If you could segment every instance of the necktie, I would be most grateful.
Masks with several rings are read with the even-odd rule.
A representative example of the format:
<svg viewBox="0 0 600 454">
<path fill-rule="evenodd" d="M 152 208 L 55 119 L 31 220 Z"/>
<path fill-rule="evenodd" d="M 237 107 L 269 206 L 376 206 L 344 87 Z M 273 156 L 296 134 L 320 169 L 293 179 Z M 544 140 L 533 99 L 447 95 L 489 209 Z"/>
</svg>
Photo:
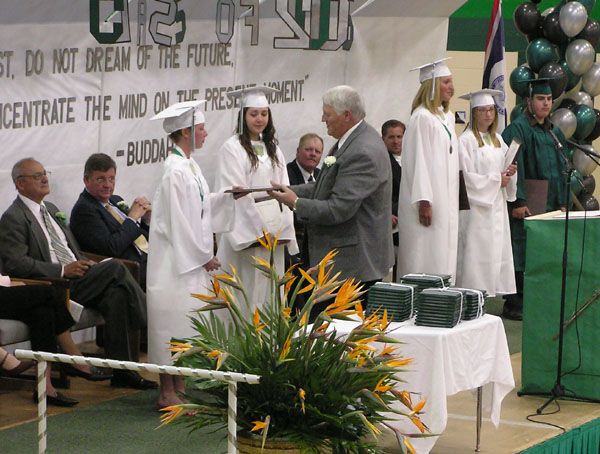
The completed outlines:
<svg viewBox="0 0 600 454">
<path fill-rule="evenodd" d="M 331 149 L 328 154 L 328 156 L 331 156 L 335 154 L 335 152 L 338 150 L 339 140 Z"/>
<path fill-rule="evenodd" d="M 134 244 L 143 252 L 147 254 L 149 249 L 148 243 L 144 235 L 140 235 L 134 240 Z M 105 206 L 106 209 L 111 215 L 116 220 L 121 224 L 123 224 L 124 220 L 114 209 L 108 202 Z"/>
<path fill-rule="evenodd" d="M 71 253 L 69 252 L 68 247 L 64 245 L 58 234 L 55 229 L 48 212 L 45 206 L 41 204 L 40 209 L 44 223 L 50 237 L 50 243 L 55 253 L 58 260 L 61 265 L 65 266 L 73 262 L 73 258 Z"/>
<path fill-rule="evenodd" d="M 312 174 L 311 174 L 308 179 L 307 182 L 314 182 L 315 180 Z"/>
</svg>

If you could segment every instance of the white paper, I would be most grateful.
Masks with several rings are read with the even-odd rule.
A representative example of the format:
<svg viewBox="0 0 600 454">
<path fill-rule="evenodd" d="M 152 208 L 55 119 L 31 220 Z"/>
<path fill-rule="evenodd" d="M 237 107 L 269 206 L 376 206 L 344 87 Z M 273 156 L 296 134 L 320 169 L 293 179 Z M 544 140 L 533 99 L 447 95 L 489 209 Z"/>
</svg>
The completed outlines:
<svg viewBox="0 0 600 454">
<path fill-rule="evenodd" d="M 518 139 L 513 139 L 509 147 L 506 152 L 505 156 L 504 165 L 504 169 L 508 168 L 513 162 L 521 144 L 521 143 Z"/>
<path fill-rule="evenodd" d="M 11 286 L 11 282 L 9 277 L 8 276 L 4 276 L 0 274 L 0 286 L 5 287 L 9 287 Z"/>
</svg>

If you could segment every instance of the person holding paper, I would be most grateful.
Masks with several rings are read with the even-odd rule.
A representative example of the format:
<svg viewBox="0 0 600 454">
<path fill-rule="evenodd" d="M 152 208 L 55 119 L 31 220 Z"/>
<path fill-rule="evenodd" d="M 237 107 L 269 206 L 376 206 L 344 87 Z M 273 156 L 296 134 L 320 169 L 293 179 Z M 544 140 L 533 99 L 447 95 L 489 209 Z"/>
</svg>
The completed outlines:
<svg viewBox="0 0 600 454">
<path fill-rule="evenodd" d="M 175 145 L 164 164 L 164 172 L 153 200 L 153 212 L 150 233 L 151 239 L 148 260 L 148 349 L 149 361 L 156 364 L 171 365 L 169 343 L 172 338 L 194 337 L 195 331 L 189 318 L 202 304 L 190 294 L 204 292 L 211 286 L 210 272 L 220 268 L 220 262 L 214 254 L 213 233 L 226 231 L 232 227 L 235 217 L 233 195 L 223 193 L 211 193 L 200 168 L 191 155 L 195 149 L 201 148 L 207 135 L 204 116 L 200 108 L 205 101 L 188 101 L 171 106 L 154 116 L 151 120 L 163 120 L 163 128 Z M 185 391 L 183 378 L 161 374 L 157 408 L 183 403 L 179 395 Z M 219 311 L 216 315 L 221 316 L 226 311 Z"/>
<path fill-rule="evenodd" d="M 498 294 L 511 294 L 515 292 L 515 281 L 509 222 L 506 206 L 506 201 L 514 201 L 516 197 L 516 164 L 505 164 L 508 147 L 496 131 L 498 120 L 497 112 L 493 96 L 498 96 L 503 93 L 497 90 L 483 89 L 459 97 L 470 101 L 470 124 L 460 137 L 459 158 L 460 167 L 463 172 L 470 208 L 460 212 L 459 223 L 459 241 L 456 286 L 484 290 L 491 296 Z"/>
<path fill-rule="evenodd" d="M 449 110 L 449 103 L 454 93 L 453 79 L 450 71 L 444 59 L 418 67 L 421 85 L 413 101 L 411 117 L 403 140 L 402 165 L 402 178 L 400 184 L 398 212 L 399 247 L 398 251 L 398 278 L 410 273 L 426 273 L 449 274 L 454 278 L 456 274 L 458 239 L 459 197 L 459 145 L 455 132 L 454 114 Z"/>
<path fill-rule="evenodd" d="M 294 255 L 298 252 L 293 221 L 293 213 L 285 206 L 281 205 L 264 191 L 255 191 L 250 196 L 241 198 L 236 201 L 236 217 L 232 231 L 220 235 L 218 245 L 218 256 L 225 270 L 230 271 L 234 267 L 246 290 L 250 307 L 246 306 L 240 292 L 235 293 L 242 311 L 251 317 L 256 306 L 262 306 L 270 294 L 270 280 L 260 271 L 253 267 L 253 256 L 259 257 L 269 261 L 269 251 L 261 247 L 257 241 L 266 232 L 279 237 L 279 242 L 274 253 L 274 267 L 281 277 L 284 273 L 284 245 L 288 246 L 289 253 Z M 272 115 L 266 95 L 278 91 L 262 85 L 228 92 L 228 96 L 241 100 L 236 133 L 224 143 L 219 152 L 219 164 L 216 176 L 215 188 L 221 189 L 237 186 L 248 188 L 270 188 L 272 182 L 288 186 L 289 182 L 284 155 L 277 145 Z"/>
<path fill-rule="evenodd" d="M 565 183 L 565 162 L 559 151 L 559 145 L 566 148 L 566 140 L 561 130 L 550 122 L 549 117 L 552 105 L 552 91 L 547 78 L 529 80 L 529 95 L 526 101 L 527 105 L 524 113 L 515 119 L 501 134 L 506 144 L 510 144 L 515 138 L 522 143 L 517 160 L 518 169 L 516 201 L 508 202 L 517 293 L 505 297 L 503 317 L 521 321 L 523 302 L 523 273 L 525 269 L 525 246 L 526 238 L 523 218 L 535 213 L 530 212 L 531 205 L 527 202 L 534 199 L 536 194 L 527 193 L 527 180 L 547 180 L 547 190 L 545 212 L 564 208 L 567 202 Z"/>
</svg>

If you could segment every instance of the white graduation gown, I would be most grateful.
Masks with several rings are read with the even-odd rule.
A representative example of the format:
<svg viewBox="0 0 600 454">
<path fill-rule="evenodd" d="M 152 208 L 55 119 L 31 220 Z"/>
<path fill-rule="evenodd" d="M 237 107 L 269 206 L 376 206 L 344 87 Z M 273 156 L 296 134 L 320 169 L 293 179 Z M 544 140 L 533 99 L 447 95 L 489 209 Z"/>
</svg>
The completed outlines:
<svg viewBox="0 0 600 454">
<path fill-rule="evenodd" d="M 516 200 L 516 176 L 512 177 L 506 188 L 501 188 L 501 174 L 504 170 L 504 160 L 507 147 L 500 135 L 496 134 L 501 146 L 499 148 L 486 144 L 480 148 L 472 131 L 468 129 L 459 138 L 461 145 L 460 156 L 460 166 L 464 176 L 471 209 L 460 212 L 460 224 L 457 286 L 485 290 L 491 295 L 516 293 L 510 230 L 506 202 Z"/>
<path fill-rule="evenodd" d="M 456 275 L 458 239 L 459 146 L 455 131 L 454 113 L 450 112 L 444 114 L 440 108 L 440 116 L 436 116 L 421 106 L 416 109 L 411 116 L 403 141 L 403 152 L 401 156 L 402 176 L 399 195 L 398 222 L 399 237 L 398 258 L 398 279 L 408 273 L 434 273 Z M 422 200 L 429 201 L 432 207 L 432 224 L 426 227 L 419 223 L 418 202 Z"/>
<path fill-rule="evenodd" d="M 252 256 L 261 257 L 268 261 L 270 252 L 261 247 L 248 247 L 256 243 L 257 239 L 263 236 L 263 229 L 267 229 L 257 210 L 255 200 L 268 196 L 267 192 L 256 192 L 236 200 L 236 217 L 233 229 L 219 237 L 218 256 L 224 270 L 230 270 L 230 264 L 235 267 L 248 295 L 250 309 L 247 308 L 239 292 L 235 292 L 241 309 L 247 315 L 251 315 L 255 307 L 264 305 L 270 293 L 270 281 L 252 265 Z M 225 142 L 219 152 L 219 164 L 216 176 L 215 187 L 219 190 L 227 189 L 233 186 L 250 187 L 271 187 L 271 181 L 288 186 L 289 182 L 283 153 L 277 148 L 278 165 L 274 167 L 266 152 L 259 159 L 258 167 L 253 170 L 245 149 L 241 145 L 238 138 L 236 134 Z M 293 213 L 286 206 L 282 206 L 282 227 L 279 234 L 280 241 L 289 240 L 288 247 L 291 254 L 298 252 L 293 221 Z M 277 246 L 274 256 L 276 270 L 281 277 L 284 272 L 284 246 Z M 257 144 L 264 146 L 263 142 L 253 142 Z"/>
<path fill-rule="evenodd" d="M 193 337 L 196 333 L 188 316 L 197 315 L 191 312 L 206 304 L 191 297 L 189 293 L 207 293 L 211 278 L 203 266 L 213 258 L 213 231 L 222 232 L 232 227 L 234 220 L 234 203 L 231 194 L 211 193 L 198 164 L 193 160 L 173 153 L 165 160 L 164 173 L 154 197 L 150 234 L 147 276 L 148 336 L 148 354 L 150 363 L 171 365 L 171 356 L 167 348 L 171 338 Z"/>
</svg>

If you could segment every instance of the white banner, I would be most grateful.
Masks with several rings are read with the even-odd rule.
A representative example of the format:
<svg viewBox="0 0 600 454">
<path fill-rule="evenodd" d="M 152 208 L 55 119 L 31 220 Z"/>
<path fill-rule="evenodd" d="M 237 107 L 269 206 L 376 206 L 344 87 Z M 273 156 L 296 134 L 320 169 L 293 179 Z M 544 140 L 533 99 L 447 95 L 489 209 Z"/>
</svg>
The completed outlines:
<svg viewBox="0 0 600 454">
<path fill-rule="evenodd" d="M 4 211 L 16 194 L 10 176 L 12 165 L 20 158 L 32 156 L 52 172 L 50 199 L 68 213 L 82 189 L 83 163 L 92 152 L 103 152 L 115 158 L 118 168 L 116 192 L 129 200 L 138 195 L 152 196 L 170 146 L 159 122 L 149 122 L 151 116 L 173 102 L 205 98 L 208 137 L 204 147 L 195 154 L 210 184 L 218 148 L 233 132 L 237 110 L 225 93 L 241 86 L 264 83 L 281 89 L 271 106 L 281 148 L 290 161 L 294 156 L 298 138 L 308 131 L 324 136 L 327 148 L 333 144 L 321 122 L 321 97 L 324 91 L 337 84 L 352 84 L 365 98 L 368 122 L 377 128 L 390 117 L 406 121 L 419 80 L 408 69 L 446 54 L 447 17 L 402 17 L 401 2 L 389 2 L 384 15 L 370 17 L 368 4 L 356 17 L 350 14 L 366 2 L 345 0 L 275 0 L 263 2 L 256 0 L 181 1 L 169 0 L 52 0 L 26 0 L 3 5 L 0 32 L 0 212 Z M 430 1 L 432 11 L 441 2 Z"/>
</svg>

